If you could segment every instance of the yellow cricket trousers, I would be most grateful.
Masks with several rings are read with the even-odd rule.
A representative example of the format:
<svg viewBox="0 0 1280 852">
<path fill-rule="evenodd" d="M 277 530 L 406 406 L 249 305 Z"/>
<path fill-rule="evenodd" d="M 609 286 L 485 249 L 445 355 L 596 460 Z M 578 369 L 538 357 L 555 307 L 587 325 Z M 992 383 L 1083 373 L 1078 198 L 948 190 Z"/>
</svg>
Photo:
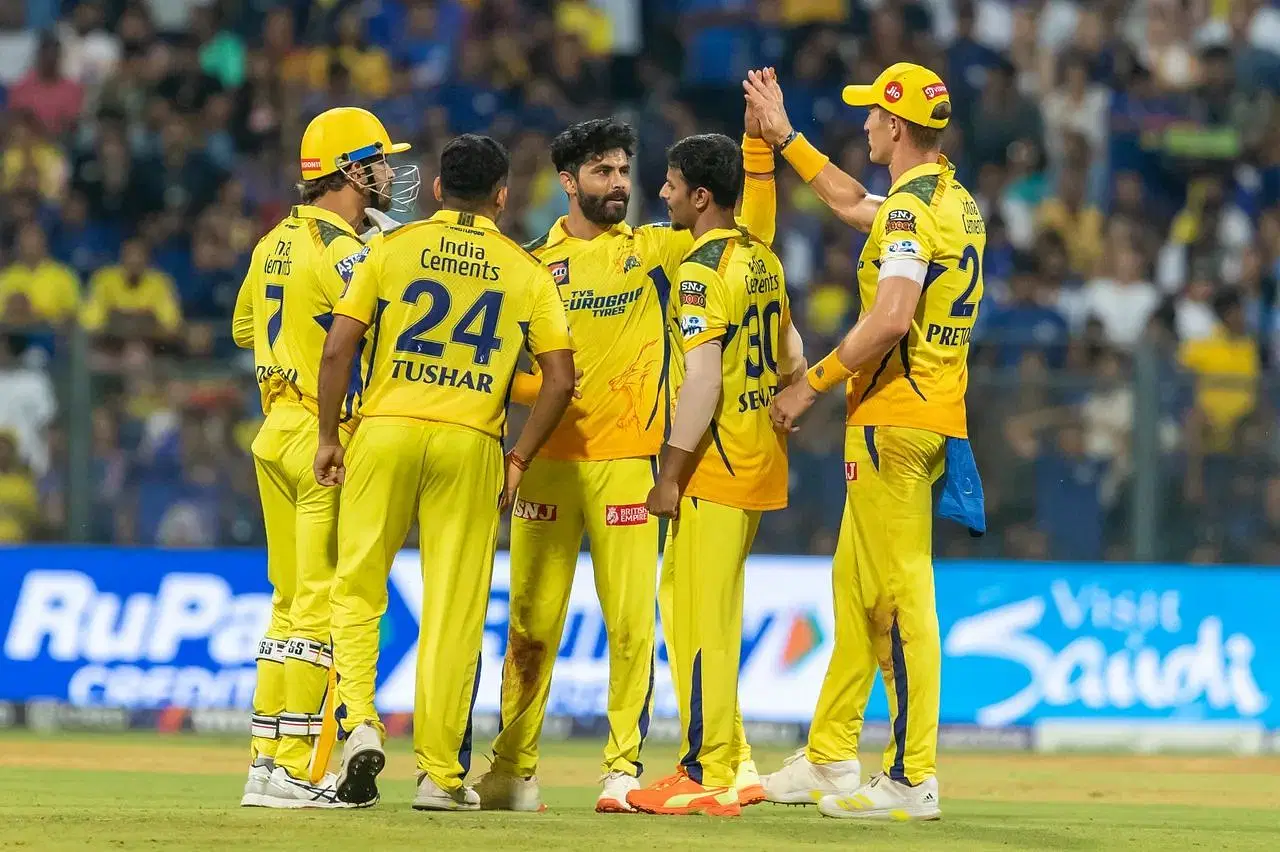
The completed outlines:
<svg viewBox="0 0 1280 852">
<path fill-rule="evenodd" d="M 680 712 L 682 739 L 679 755 L 680 765 L 693 781 L 712 787 L 733 786 L 738 763 L 751 756 L 743 732 L 738 700 L 738 681 L 741 650 L 745 563 L 758 528 L 761 511 L 740 509 L 689 496 L 681 500 L 679 517 L 674 521 L 664 556 L 663 574 L 670 577 L 670 620 L 665 617 L 668 608 L 664 600 L 664 622 L 672 677 Z"/>
<path fill-rule="evenodd" d="M 892 779 L 915 785 L 935 774 L 941 671 L 941 653 L 932 564 L 932 485 L 944 470 L 945 436 L 905 427 L 850 426 L 845 443 L 847 500 L 834 562 L 833 587 L 836 630 L 834 647 L 811 728 L 807 754 L 812 763 L 825 763 L 856 758 L 866 705 L 878 665 L 886 687 L 891 719 L 891 738 L 883 759 L 883 771 Z"/>
<path fill-rule="evenodd" d="M 337 559 L 336 544 L 339 490 L 319 486 L 311 470 L 317 447 L 317 424 L 313 415 L 301 406 L 277 403 L 267 416 L 252 445 L 267 538 L 268 577 L 273 589 L 271 615 L 268 629 L 259 649 L 251 731 L 254 754 L 271 757 L 297 779 L 306 777 L 316 735 L 320 733 L 329 668 L 332 664 L 329 597 Z"/>
<path fill-rule="evenodd" d="M 509 635 L 502 680 L 502 728 L 493 745 L 496 768 L 522 776 L 532 776 L 537 769 L 539 740 L 546 712 L 553 666 L 559 649 L 583 533 L 589 536 L 596 589 L 608 634 L 609 676 L 608 703 L 609 737 L 604 750 L 602 772 L 621 771 L 635 776 L 641 773 L 640 753 L 649 725 L 654 677 L 655 594 L 659 540 L 658 519 L 649 517 L 643 505 L 654 482 L 654 462 L 648 457 L 600 461 L 534 460 L 523 479 L 512 519 Z"/>
<path fill-rule="evenodd" d="M 338 676 L 338 715 L 343 730 L 348 732 L 367 720 L 381 726 L 374 704 L 380 621 L 387 608 L 387 573 L 415 518 L 418 522 L 424 586 L 418 646 L 414 738 L 417 767 L 446 792 L 458 789 L 471 766 L 471 713 L 480 676 L 480 652 L 498 530 L 498 499 L 503 480 L 502 447 L 496 438 L 463 427 L 408 418 L 374 416 L 363 419 L 345 457 L 346 474 L 340 518 L 338 568 L 332 596 L 334 649 Z"/>
</svg>

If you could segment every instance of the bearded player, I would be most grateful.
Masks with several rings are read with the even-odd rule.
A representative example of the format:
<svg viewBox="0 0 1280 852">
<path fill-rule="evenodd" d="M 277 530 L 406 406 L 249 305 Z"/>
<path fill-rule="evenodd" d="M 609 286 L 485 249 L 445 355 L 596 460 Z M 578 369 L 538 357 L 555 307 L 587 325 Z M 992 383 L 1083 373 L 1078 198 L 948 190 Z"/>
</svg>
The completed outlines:
<svg viewBox="0 0 1280 852">
<path fill-rule="evenodd" d="M 493 745 L 494 767 L 475 785 L 485 809 L 537 810 L 541 805 L 536 775 L 540 734 L 584 530 L 589 540 L 596 587 L 609 636 L 608 736 L 602 762 L 602 789 L 595 809 L 605 813 L 632 812 L 626 794 L 639 787 L 640 752 L 649 725 L 654 677 L 654 603 L 660 528 L 645 508 L 683 363 L 672 354 L 680 339 L 670 282 L 694 242 L 690 234 L 665 225 L 629 226 L 625 221 L 631 190 L 631 163 L 636 137 L 632 127 L 609 118 L 575 124 L 555 138 L 550 152 L 571 209 L 544 236 L 525 246 L 550 270 L 566 308 L 578 368 L 583 374 L 576 399 L 521 483 L 512 521 L 510 623 L 502 686 L 502 728 Z M 747 179 L 742 210 L 748 229 L 769 243 L 774 231 L 773 153 L 756 133 L 742 140 Z M 742 784 L 763 800 L 753 763 L 742 760 Z M 536 377 L 514 392 L 517 402 L 530 398 Z"/>
<path fill-rule="evenodd" d="M 848 411 L 845 453 L 847 500 L 833 571 L 836 625 L 835 645 L 805 749 L 764 782 L 772 801 L 817 804 L 823 816 L 855 819 L 936 819 L 941 816 L 936 768 L 941 659 L 931 556 L 933 483 L 946 473 L 942 508 L 959 493 L 960 510 L 948 513 L 978 531 L 985 529 L 978 476 L 968 444 L 965 402 L 969 342 L 983 290 L 981 263 L 985 242 L 985 224 L 970 194 L 955 179 L 954 168 L 940 152 L 940 138 L 951 117 L 950 97 L 940 77 L 922 66 L 901 62 L 886 69 L 871 86 L 845 86 L 844 101 L 871 109 L 865 124 L 872 162 L 888 166 L 893 185 L 875 216 L 857 268 L 862 315 L 838 347 L 774 400 L 771 414 L 779 429 L 790 429 L 819 393 L 846 384 Z M 831 189 L 848 179 L 790 128 L 776 84 L 749 78 L 748 94 L 769 139 L 830 204 Z M 879 773 L 859 787 L 858 743 L 866 703 L 878 666 L 889 698 L 892 735 Z"/>
<path fill-rule="evenodd" d="M 409 205 L 417 193 L 416 167 L 404 167 L 398 178 L 385 156 L 407 150 L 409 144 L 393 144 L 378 118 L 365 110 L 343 106 L 320 114 L 306 127 L 301 144 L 302 202 L 258 243 L 236 303 L 232 333 L 237 345 L 253 349 L 265 420 L 252 446 L 268 541 L 268 573 L 273 591 L 270 625 L 259 647 L 251 732 L 252 761 L 241 804 L 283 808 L 338 807 L 331 776 L 322 778 L 328 753 L 312 754 L 324 723 L 323 711 L 332 663 L 329 596 L 337 559 L 338 490 L 320 487 L 310 472 L 315 453 L 318 368 L 334 305 L 368 250 L 356 236 L 369 208 L 386 211 L 395 200 Z M 355 428 L 363 375 L 359 368 L 352 374 L 342 406 L 340 438 L 345 442 Z"/>
</svg>

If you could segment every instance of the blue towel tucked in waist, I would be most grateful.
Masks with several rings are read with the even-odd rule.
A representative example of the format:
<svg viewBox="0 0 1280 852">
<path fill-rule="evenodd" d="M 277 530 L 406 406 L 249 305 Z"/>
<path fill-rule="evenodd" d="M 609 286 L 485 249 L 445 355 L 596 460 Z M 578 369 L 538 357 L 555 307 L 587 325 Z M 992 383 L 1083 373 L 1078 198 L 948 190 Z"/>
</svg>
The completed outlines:
<svg viewBox="0 0 1280 852">
<path fill-rule="evenodd" d="M 967 439 L 947 438 L 943 488 L 937 507 L 938 514 L 966 526 L 974 537 L 982 536 L 986 532 L 985 504 L 982 484 L 970 443 Z"/>
</svg>

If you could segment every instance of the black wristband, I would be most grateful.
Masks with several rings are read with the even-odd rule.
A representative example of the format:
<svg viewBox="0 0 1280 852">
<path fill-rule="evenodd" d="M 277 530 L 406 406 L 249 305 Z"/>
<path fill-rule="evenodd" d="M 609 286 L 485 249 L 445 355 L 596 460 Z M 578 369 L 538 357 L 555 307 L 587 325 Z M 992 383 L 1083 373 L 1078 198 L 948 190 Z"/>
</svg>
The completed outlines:
<svg viewBox="0 0 1280 852">
<path fill-rule="evenodd" d="M 789 135 L 774 149 L 780 154 L 788 146 L 800 136 L 799 132 L 793 129 Z"/>
</svg>

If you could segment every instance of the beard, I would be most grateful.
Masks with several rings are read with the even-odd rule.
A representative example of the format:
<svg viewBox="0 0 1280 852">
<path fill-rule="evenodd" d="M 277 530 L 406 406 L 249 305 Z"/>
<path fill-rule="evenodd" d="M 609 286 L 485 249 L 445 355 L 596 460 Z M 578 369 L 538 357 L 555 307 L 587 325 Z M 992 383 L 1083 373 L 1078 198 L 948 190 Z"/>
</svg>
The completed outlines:
<svg viewBox="0 0 1280 852">
<path fill-rule="evenodd" d="M 629 201 L 629 193 L 615 193 L 611 195 L 589 195 L 580 191 L 578 195 L 579 204 L 585 218 L 595 224 L 609 226 L 618 224 L 625 220 Z"/>
</svg>

